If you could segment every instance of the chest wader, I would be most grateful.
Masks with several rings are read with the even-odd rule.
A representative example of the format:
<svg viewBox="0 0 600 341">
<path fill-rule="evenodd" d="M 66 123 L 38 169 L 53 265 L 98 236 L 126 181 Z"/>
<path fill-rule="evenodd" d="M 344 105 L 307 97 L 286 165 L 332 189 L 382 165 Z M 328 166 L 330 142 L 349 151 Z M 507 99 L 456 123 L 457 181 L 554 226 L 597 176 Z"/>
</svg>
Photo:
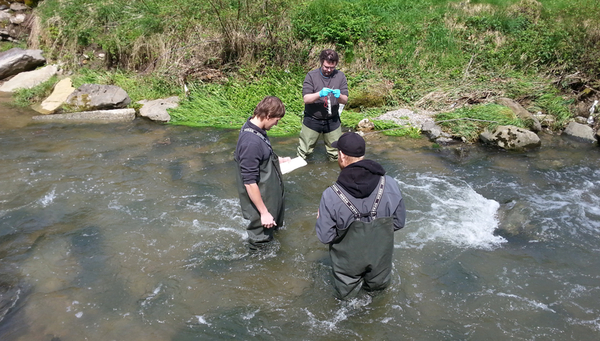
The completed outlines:
<svg viewBox="0 0 600 341">
<path fill-rule="evenodd" d="M 263 227 L 262 224 L 260 214 L 255 206 L 250 199 L 241 177 L 241 173 L 238 160 L 235 160 L 238 164 L 237 178 L 238 190 L 243 217 L 251 222 L 247 227 L 249 242 L 254 244 L 271 241 L 273 238 L 273 231 L 283 225 L 284 217 L 284 189 L 278 156 L 274 153 L 268 140 L 261 134 L 255 130 L 250 128 L 246 128 L 241 131 L 253 133 L 259 137 L 268 145 L 271 152 L 270 159 L 260 164 L 259 169 L 260 178 L 257 184 L 259 188 L 262 199 L 266 207 L 275 219 L 277 226 L 269 229 Z"/>
<path fill-rule="evenodd" d="M 354 221 L 345 229 L 337 229 L 338 236 L 330 245 L 330 255 L 332 263 L 335 287 L 341 298 L 347 297 L 364 279 L 363 287 L 368 291 L 384 289 L 391 280 L 391 276 L 393 249 L 393 217 L 377 218 L 377 211 L 385 186 L 385 177 L 382 176 L 378 186 L 377 196 L 370 212 L 366 213 L 359 212 L 355 205 L 351 202 L 335 183 L 332 188 L 342 201 L 351 211 L 354 215 Z M 369 221 L 361 221 L 361 218 Z"/>
</svg>

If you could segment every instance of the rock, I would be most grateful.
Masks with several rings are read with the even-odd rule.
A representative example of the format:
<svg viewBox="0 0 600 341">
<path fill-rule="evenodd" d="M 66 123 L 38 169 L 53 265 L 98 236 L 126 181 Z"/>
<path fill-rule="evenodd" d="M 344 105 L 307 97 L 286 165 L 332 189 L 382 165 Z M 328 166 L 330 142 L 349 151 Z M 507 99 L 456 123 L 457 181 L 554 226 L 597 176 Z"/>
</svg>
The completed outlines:
<svg viewBox="0 0 600 341">
<path fill-rule="evenodd" d="M 544 114 L 540 112 L 535 114 L 534 115 L 534 116 L 540 123 L 542 127 L 552 127 L 556 122 L 556 120 L 554 116 L 548 114 Z"/>
<path fill-rule="evenodd" d="M 16 2 L 14 2 L 10 4 L 10 8 L 11 10 L 16 12 L 29 10 L 32 9 L 28 6 L 24 4 Z"/>
<path fill-rule="evenodd" d="M 515 115 L 525 122 L 530 129 L 536 132 L 542 131 L 542 126 L 535 116 L 528 111 L 524 108 L 517 102 L 511 99 L 507 98 L 497 98 L 496 103 L 507 107 L 511 109 Z"/>
<path fill-rule="evenodd" d="M 133 121 L 135 118 L 135 109 L 130 108 L 128 109 L 100 110 L 83 112 L 63 114 L 33 116 L 32 119 L 37 122 L 53 122 L 76 123 L 104 123 L 127 122 Z"/>
<path fill-rule="evenodd" d="M 376 128 L 375 127 L 374 123 L 369 120 L 370 119 L 365 118 L 358 123 L 357 129 L 360 131 L 367 132 L 372 131 Z"/>
<path fill-rule="evenodd" d="M 517 202 L 513 201 L 503 205 L 502 204 L 498 212 L 498 219 L 499 221 L 498 228 L 495 233 L 507 238 L 518 238 L 526 240 L 539 240 L 540 236 L 542 236 L 540 228 L 534 224 L 531 223 L 530 218 L 534 214 L 534 209 L 528 202 Z"/>
<path fill-rule="evenodd" d="M 13 16 L 9 13 L 2 11 L 0 11 L 0 22 L 8 23 L 12 17 Z"/>
<path fill-rule="evenodd" d="M 422 124 L 421 130 L 430 140 L 434 140 L 441 136 L 442 136 L 443 132 L 441 127 L 433 122 L 434 121 L 430 121 Z"/>
<path fill-rule="evenodd" d="M 22 72 L 33 70 L 39 66 L 43 65 L 46 61 L 42 54 L 42 50 L 25 50 L 18 48 L 14 48 L 7 51 L 0 53 L 0 80 Z"/>
<path fill-rule="evenodd" d="M 130 104 L 131 100 L 127 93 L 121 88 L 117 86 L 111 85 L 84 84 L 72 93 L 64 103 L 69 106 L 71 111 L 83 111 L 102 110 L 123 108 Z"/>
<path fill-rule="evenodd" d="M 514 126 L 499 126 L 491 132 L 487 130 L 480 135 L 480 140 L 484 143 L 496 146 L 508 150 L 518 150 L 539 147 L 541 143 L 539 136 L 533 132 Z"/>
<path fill-rule="evenodd" d="M 150 101 L 144 100 L 136 102 L 143 105 L 140 111 L 140 116 L 148 118 L 153 121 L 166 122 L 170 122 L 170 116 L 166 109 L 175 108 L 179 105 L 179 97 L 175 96 L 164 99 L 154 100 Z"/>
<path fill-rule="evenodd" d="M 45 114 L 51 114 L 55 112 L 66 100 L 76 89 L 72 86 L 72 82 L 70 78 L 65 78 L 56 84 L 52 93 L 49 97 L 44 100 L 41 104 L 37 106 L 33 106 L 33 109 L 40 113 Z"/>
<path fill-rule="evenodd" d="M 433 122 L 435 113 L 422 110 L 416 112 L 412 110 L 403 108 L 396 110 L 387 112 L 384 114 L 376 118 L 376 120 L 387 120 L 392 121 L 399 125 L 408 125 L 419 128 L 426 122 Z"/>
<path fill-rule="evenodd" d="M 563 133 L 576 139 L 580 140 L 584 142 L 588 142 L 593 143 L 597 141 L 594 133 L 593 129 L 586 124 L 582 124 L 574 122 L 570 122 L 566 128 Z"/>
<path fill-rule="evenodd" d="M 15 15 L 10 18 L 10 22 L 15 25 L 19 25 L 26 21 L 26 14 L 20 13 Z"/>
<path fill-rule="evenodd" d="M 55 65 L 49 65 L 42 68 L 33 71 L 23 72 L 20 73 L 4 83 L 0 88 L 0 92 L 13 92 L 19 89 L 29 89 L 34 87 L 48 80 L 53 76 L 57 74 L 59 68 Z"/>
<path fill-rule="evenodd" d="M 432 121 L 427 121 L 422 124 L 421 131 L 427 136 L 430 141 L 437 143 L 441 145 L 446 145 L 453 144 L 461 142 L 461 141 L 455 139 L 449 134 L 443 131 L 441 127 Z"/>
</svg>

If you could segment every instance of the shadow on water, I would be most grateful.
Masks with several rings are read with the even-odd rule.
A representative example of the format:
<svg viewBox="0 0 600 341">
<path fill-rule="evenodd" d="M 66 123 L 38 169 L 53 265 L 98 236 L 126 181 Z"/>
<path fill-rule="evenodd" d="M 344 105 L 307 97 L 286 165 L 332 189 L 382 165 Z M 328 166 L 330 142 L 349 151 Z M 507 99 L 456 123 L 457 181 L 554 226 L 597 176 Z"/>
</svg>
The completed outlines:
<svg viewBox="0 0 600 341">
<path fill-rule="evenodd" d="M 600 335 L 600 255 L 599 166 L 598 149 L 556 136 L 543 135 L 544 145 L 538 150 L 511 154 L 478 146 L 434 147 L 429 141 L 370 135 L 367 140 L 367 156 L 380 162 L 402 189 L 409 215 L 406 227 L 395 234 L 393 285 L 376 296 L 360 293 L 357 299 L 341 302 L 333 297 L 331 268 L 326 246 L 319 243 L 313 230 L 321 192 L 335 181 L 340 168 L 327 160 L 321 143 L 307 166 L 286 175 L 286 222 L 277 233 L 273 248 L 251 253 L 246 246 L 245 220 L 241 216 L 235 183 L 233 155 L 238 130 L 200 129 L 159 125 L 140 120 L 121 125 L 91 125 L 29 124 L 28 114 L 4 109 L 0 119 L 0 340 L 166 340 L 217 339 L 272 340 L 395 339 L 424 340 L 455 339 L 594 339 Z M 273 137 L 274 150 L 281 156 L 294 156 L 297 137 Z"/>
</svg>

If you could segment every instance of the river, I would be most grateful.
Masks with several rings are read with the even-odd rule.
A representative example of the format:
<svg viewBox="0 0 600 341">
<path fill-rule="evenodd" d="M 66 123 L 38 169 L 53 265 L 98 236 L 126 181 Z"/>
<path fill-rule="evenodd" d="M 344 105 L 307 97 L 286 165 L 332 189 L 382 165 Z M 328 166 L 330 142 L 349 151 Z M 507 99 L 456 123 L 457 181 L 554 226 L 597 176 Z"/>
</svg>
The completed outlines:
<svg viewBox="0 0 600 341">
<path fill-rule="evenodd" d="M 334 298 L 327 247 L 318 241 L 313 228 L 321 192 L 337 178 L 338 165 L 326 161 L 322 143 L 307 166 L 286 175 L 286 223 L 277 233 L 274 245 L 261 253 L 249 252 L 244 242 L 246 235 L 237 197 L 232 154 L 238 135 L 236 130 L 200 129 L 155 124 L 139 119 L 127 124 L 88 125 L 30 124 L 30 111 L 5 106 L 0 112 L 0 340 L 12 340 L 258 340 L 596 340 L 600 338 L 600 153 L 596 146 L 588 146 L 559 136 L 542 134 L 543 147 L 524 153 L 510 153 L 474 146 L 434 149 L 429 141 L 370 135 L 367 140 L 367 157 L 379 161 L 401 187 L 407 206 L 407 227 L 395 233 L 393 284 L 375 297 L 362 293 L 356 299 L 342 302 Z M 279 156 L 293 156 L 297 137 L 271 138 Z"/>
</svg>

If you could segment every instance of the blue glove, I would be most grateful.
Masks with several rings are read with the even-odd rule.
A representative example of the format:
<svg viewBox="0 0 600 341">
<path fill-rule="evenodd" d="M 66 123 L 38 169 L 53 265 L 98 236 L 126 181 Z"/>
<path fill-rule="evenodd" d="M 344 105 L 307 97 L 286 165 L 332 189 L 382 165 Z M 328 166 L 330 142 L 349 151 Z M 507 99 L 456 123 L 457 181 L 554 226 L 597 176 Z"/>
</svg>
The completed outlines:
<svg viewBox="0 0 600 341">
<path fill-rule="evenodd" d="M 340 94 L 340 90 L 339 89 L 335 89 L 331 91 L 333 94 L 335 98 L 339 98 L 341 93 Z"/>
<path fill-rule="evenodd" d="M 321 97 L 325 97 L 334 90 L 330 89 L 331 88 L 324 88 L 319 92 L 319 96 Z"/>
</svg>

